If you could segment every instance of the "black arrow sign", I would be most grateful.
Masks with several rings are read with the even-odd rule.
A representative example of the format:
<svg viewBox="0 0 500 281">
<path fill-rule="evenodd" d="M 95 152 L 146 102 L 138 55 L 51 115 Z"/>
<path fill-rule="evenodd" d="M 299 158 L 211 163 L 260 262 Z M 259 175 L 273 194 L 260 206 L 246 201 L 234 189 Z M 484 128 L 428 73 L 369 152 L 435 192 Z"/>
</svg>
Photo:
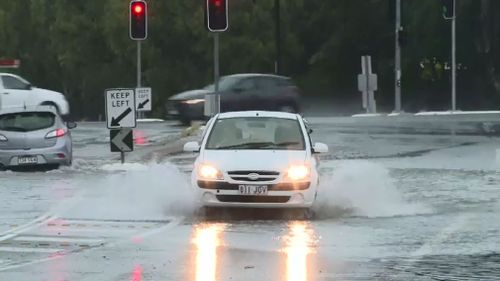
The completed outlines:
<svg viewBox="0 0 500 281">
<path fill-rule="evenodd" d="M 121 114 L 115 119 L 116 118 L 112 117 L 111 124 L 112 127 L 118 127 L 120 126 L 120 122 L 130 113 L 132 112 L 132 109 L 129 107 Z"/>
<path fill-rule="evenodd" d="M 143 102 L 139 104 L 138 109 L 143 109 L 145 105 L 149 102 L 149 99 L 148 99 Z"/>
</svg>

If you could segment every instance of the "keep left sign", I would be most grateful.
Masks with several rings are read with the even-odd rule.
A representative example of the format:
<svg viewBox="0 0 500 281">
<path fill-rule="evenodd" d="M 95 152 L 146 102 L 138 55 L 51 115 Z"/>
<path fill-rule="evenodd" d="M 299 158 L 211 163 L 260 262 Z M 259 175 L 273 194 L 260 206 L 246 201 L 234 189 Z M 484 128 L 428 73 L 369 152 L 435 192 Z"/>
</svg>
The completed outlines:
<svg viewBox="0 0 500 281">
<path fill-rule="evenodd" d="M 134 89 L 109 89 L 105 91 L 106 103 L 106 112 L 107 128 L 111 129 L 128 128 L 136 128 L 136 116 L 135 93 Z"/>
</svg>

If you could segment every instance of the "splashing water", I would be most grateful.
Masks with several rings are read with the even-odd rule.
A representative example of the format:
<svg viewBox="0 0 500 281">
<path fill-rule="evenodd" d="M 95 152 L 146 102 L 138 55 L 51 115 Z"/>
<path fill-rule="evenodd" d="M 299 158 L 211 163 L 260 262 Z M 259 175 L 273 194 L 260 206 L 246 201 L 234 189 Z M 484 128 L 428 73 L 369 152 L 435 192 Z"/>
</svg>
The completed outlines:
<svg viewBox="0 0 500 281">
<path fill-rule="evenodd" d="M 366 161 L 350 161 L 343 162 L 333 170 L 333 174 L 322 176 L 316 203 L 314 208 L 319 218 L 326 218 L 337 217 L 345 215 L 350 215 L 370 217 L 385 217 L 415 215 L 430 213 L 430 209 L 420 204 L 407 202 L 395 185 L 389 173 L 389 170 L 381 165 Z"/>
<path fill-rule="evenodd" d="M 69 211 L 69 216 L 77 218 L 106 219 L 163 219 L 169 216 L 187 216 L 192 214 L 196 207 L 194 195 L 187 176 L 179 171 L 174 165 L 166 163 L 162 164 L 153 163 L 145 165 L 139 164 L 117 165 L 105 165 L 101 169 L 107 171 L 115 171 L 111 174 L 105 174 L 102 179 L 89 184 L 85 187 L 88 191 L 85 195 L 84 203 L 78 204 Z"/>
</svg>

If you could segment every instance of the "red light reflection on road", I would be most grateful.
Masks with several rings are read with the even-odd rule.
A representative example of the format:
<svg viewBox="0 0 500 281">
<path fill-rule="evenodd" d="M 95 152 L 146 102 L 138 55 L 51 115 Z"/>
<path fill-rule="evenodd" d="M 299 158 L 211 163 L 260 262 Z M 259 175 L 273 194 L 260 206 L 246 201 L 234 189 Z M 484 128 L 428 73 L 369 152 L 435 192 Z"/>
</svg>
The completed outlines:
<svg viewBox="0 0 500 281">
<path fill-rule="evenodd" d="M 139 130 L 134 130 L 133 133 L 134 143 L 137 145 L 146 145 L 148 142 L 148 140 L 145 133 Z"/>
<path fill-rule="evenodd" d="M 142 273 L 143 271 L 141 266 L 140 265 L 136 265 L 132 274 L 132 278 L 131 281 L 142 281 Z"/>
<path fill-rule="evenodd" d="M 196 247 L 196 264 L 195 281 L 213 281 L 217 280 L 217 262 L 218 260 L 217 249 L 221 244 L 221 233 L 225 227 L 223 224 L 202 224 L 195 227 L 195 236 L 193 241 Z"/>
<path fill-rule="evenodd" d="M 286 281 L 304 281 L 308 280 L 308 255 L 314 252 L 310 245 L 313 240 L 314 235 L 307 222 L 297 221 L 289 223 L 289 232 L 286 238 L 286 245 L 285 252 L 287 257 L 286 260 Z"/>
</svg>

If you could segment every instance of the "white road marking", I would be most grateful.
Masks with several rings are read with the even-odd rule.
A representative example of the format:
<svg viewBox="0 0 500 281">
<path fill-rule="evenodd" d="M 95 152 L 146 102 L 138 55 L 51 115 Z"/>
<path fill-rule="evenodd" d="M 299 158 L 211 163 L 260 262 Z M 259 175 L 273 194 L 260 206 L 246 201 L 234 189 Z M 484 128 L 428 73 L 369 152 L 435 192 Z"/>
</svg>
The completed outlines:
<svg viewBox="0 0 500 281">
<path fill-rule="evenodd" d="M 8 240 L 18 235 L 16 234 L 7 234 L 9 235 L 5 235 L 1 237 L 0 238 L 0 242 L 3 241 Z"/>
<path fill-rule="evenodd" d="M 145 232 L 134 237 L 145 238 L 149 236 L 157 234 L 179 225 L 183 218 L 173 218 L 170 222 L 163 226 L 162 227 Z M 45 262 L 58 259 L 64 256 L 53 256 L 55 257 L 50 257 L 32 261 L 26 263 L 13 265 L 8 265 L 0 268 L 0 272 L 24 267 Z M 129 237 L 128 237 L 108 245 L 115 246 L 124 243 L 130 243 Z M 88 250 L 88 251 L 92 251 L 92 248 Z"/>
<path fill-rule="evenodd" d="M 48 213 L 35 219 L 25 224 L 12 229 L 6 231 L 2 233 L 0 233 L 0 241 L 5 240 L 3 237 L 8 235 L 17 234 L 35 227 L 55 219 Z"/>
<path fill-rule="evenodd" d="M 99 243 L 103 241 L 104 240 L 98 239 L 87 238 L 61 237 L 56 237 L 36 236 L 19 236 L 12 240 L 18 241 L 37 242 L 57 242 L 78 243 L 86 243 L 90 244 Z"/>
<path fill-rule="evenodd" d="M 13 247 L 0 247 L 0 252 L 8 252 L 27 253 L 54 253 L 61 252 L 64 251 L 60 249 L 40 248 L 31 248 Z"/>
</svg>

